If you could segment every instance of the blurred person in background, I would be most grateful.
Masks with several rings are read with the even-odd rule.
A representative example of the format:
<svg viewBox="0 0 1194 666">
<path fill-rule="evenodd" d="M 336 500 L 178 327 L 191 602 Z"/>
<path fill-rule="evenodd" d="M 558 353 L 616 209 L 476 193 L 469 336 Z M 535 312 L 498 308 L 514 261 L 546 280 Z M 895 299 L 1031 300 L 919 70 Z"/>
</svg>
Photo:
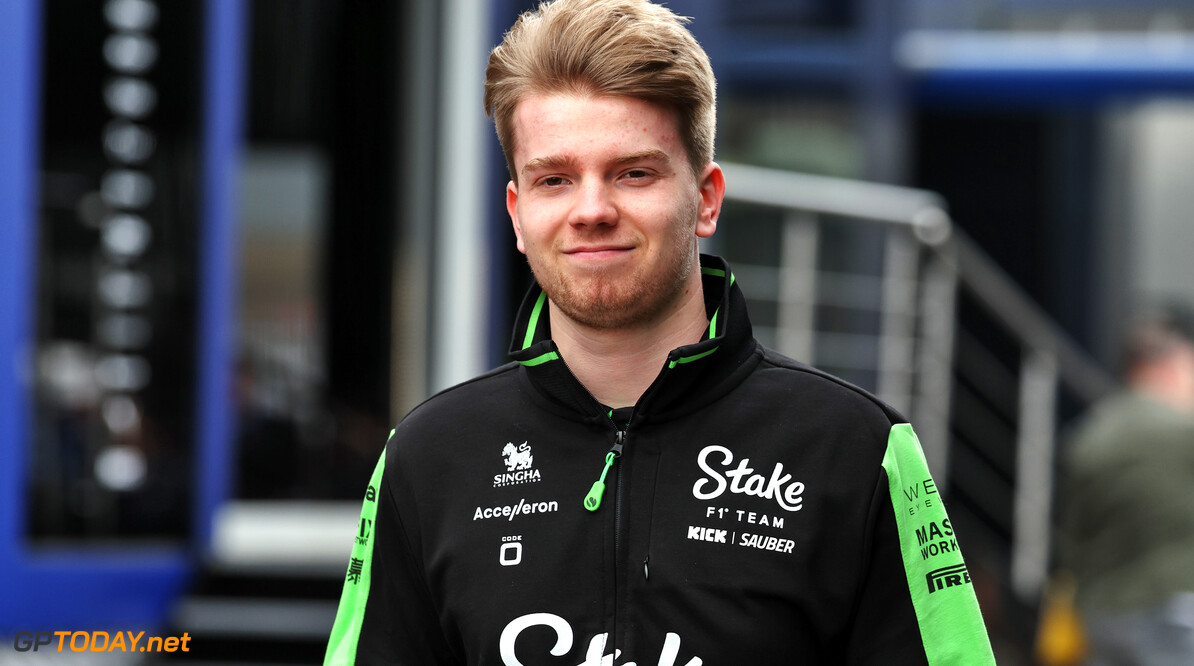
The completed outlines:
<svg viewBox="0 0 1194 666">
<path fill-rule="evenodd" d="M 1145 318 L 1129 334 L 1124 352 L 1125 390 L 1097 404 L 1074 430 L 1063 459 L 1064 487 L 1059 548 L 1059 562 L 1077 583 L 1075 603 L 1085 623 L 1091 665 L 1194 665 L 1194 314 L 1187 308 L 1171 305 Z"/>
<path fill-rule="evenodd" d="M 335 664 L 656 664 L 663 666 L 714 664 L 994 664 L 989 642 L 957 541 L 910 424 L 889 407 L 855 387 L 764 348 L 753 338 L 742 294 L 726 261 L 699 254 L 698 239 L 714 234 L 726 184 L 714 161 L 715 83 L 707 55 L 672 11 L 642 0 L 560 0 L 521 16 L 489 58 L 485 97 L 510 169 L 506 200 L 516 239 L 536 278 L 516 322 L 511 364 L 442 392 L 410 412 L 394 431 L 371 479 L 326 660 Z"/>
</svg>

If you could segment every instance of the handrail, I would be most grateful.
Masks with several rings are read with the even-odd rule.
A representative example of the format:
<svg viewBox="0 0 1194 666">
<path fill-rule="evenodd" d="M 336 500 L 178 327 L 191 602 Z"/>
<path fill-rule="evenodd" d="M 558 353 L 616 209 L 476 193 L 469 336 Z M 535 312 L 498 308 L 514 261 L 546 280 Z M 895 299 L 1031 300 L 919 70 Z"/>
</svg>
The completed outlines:
<svg viewBox="0 0 1194 666">
<path fill-rule="evenodd" d="M 727 180 L 727 197 L 745 202 L 876 221 L 925 229 L 925 242 L 942 241 L 949 236 L 950 225 L 943 199 L 937 194 L 930 191 L 891 185 L 800 173 L 762 167 L 721 162 L 721 167 Z"/>
<path fill-rule="evenodd" d="M 1047 351 L 1057 356 L 1059 376 L 1085 401 L 1094 402 L 1117 389 L 1117 383 L 1106 370 L 1090 359 L 1089 355 L 1078 347 L 1032 300 L 1022 293 L 1020 288 L 967 234 L 955 232 L 950 240 L 957 253 L 957 271 L 959 278 L 991 313 L 1003 322 L 1013 334 L 1031 348 Z"/>
<path fill-rule="evenodd" d="M 808 213 L 849 217 L 908 228 L 935 259 L 933 271 L 948 283 L 944 290 L 926 286 L 945 305 L 948 331 L 936 333 L 930 343 L 940 347 L 944 362 L 928 361 L 921 369 L 922 377 L 936 387 L 932 418 L 916 419 L 927 428 L 940 428 L 925 444 L 930 464 L 946 470 L 949 411 L 949 382 L 953 332 L 957 325 L 952 308 L 956 285 L 960 283 L 1021 346 L 1018 422 L 1015 446 L 1017 469 L 1014 492 L 1011 581 L 1013 589 L 1026 603 L 1036 599 L 1047 576 L 1055 443 L 1057 388 L 1064 383 L 1089 404 L 1117 389 L 1111 376 L 1074 343 L 970 237 L 953 226 L 942 198 L 934 192 L 912 188 L 797 173 L 723 162 L 727 185 L 726 199 Z"/>
<path fill-rule="evenodd" d="M 727 179 L 727 198 L 744 202 L 909 226 L 920 240 L 946 257 L 955 252 L 950 262 L 958 277 L 990 312 L 1005 325 L 1010 333 L 1030 347 L 1049 351 L 1057 356 L 1059 376 L 1085 400 L 1093 401 L 1113 391 L 1117 385 L 1114 379 L 1073 342 L 971 238 L 953 225 L 941 196 L 930 191 L 900 186 L 813 175 L 734 163 L 719 163 Z"/>
</svg>

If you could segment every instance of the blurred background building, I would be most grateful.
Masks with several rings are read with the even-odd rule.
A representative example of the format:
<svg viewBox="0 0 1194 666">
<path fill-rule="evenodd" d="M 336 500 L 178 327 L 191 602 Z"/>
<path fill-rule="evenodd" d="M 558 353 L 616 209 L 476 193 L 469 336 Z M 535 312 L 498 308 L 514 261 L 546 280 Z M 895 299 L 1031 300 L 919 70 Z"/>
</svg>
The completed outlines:
<svg viewBox="0 0 1194 666">
<path fill-rule="evenodd" d="M 392 424 L 428 394 L 504 361 L 512 315 L 530 277 L 513 244 L 504 206 L 505 165 L 481 104 L 484 58 L 526 3 L 514 0 L 398 0 L 377 3 L 283 0 L 10 0 L 0 5 L 0 459 L 0 636 L 34 630 L 151 628 L 189 634 L 203 659 L 312 664 L 322 656 L 366 480 Z M 968 554 L 1001 663 L 1028 663 L 1039 595 L 1048 569 L 1056 437 L 1074 415 L 1113 387 L 1109 374 L 1127 314 L 1148 297 L 1194 298 L 1192 167 L 1194 144 L 1194 8 L 1178 0 L 670 0 L 709 52 L 719 80 L 718 159 L 726 165 L 730 200 L 710 249 L 729 258 L 748 297 L 759 339 L 876 392 L 913 417 Z"/>
</svg>

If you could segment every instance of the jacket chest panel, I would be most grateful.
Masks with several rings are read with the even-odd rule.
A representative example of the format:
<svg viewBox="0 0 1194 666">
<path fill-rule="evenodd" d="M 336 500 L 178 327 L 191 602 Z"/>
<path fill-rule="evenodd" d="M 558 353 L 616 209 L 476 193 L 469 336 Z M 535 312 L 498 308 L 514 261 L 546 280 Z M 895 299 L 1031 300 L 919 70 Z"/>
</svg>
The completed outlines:
<svg viewBox="0 0 1194 666">
<path fill-rule="evenodd" d="M 597 478 L 612 435 L 590 428 L 561 429 L 512 425 L 495 427 L 485 442 L 473 442 L 467 451 L 446 452 L 453 460 L 443 464 L 454 469 L 451 478 L 415 481 L 436 486 L 437 501 L 421 509 L 427 574 L 434 595 L 441 599 L 449 623 L 461 628 L 464 647 L 469 652 L 492 650 L 504 632 L 520 631 L 516 619 L 549 612 L 568 616 L 578 632 L 598 629 L 607 613 L 606 588 L 612 588 L 610 557 L 613 527 L 608 511 L 589 513 L 582 504 L 589 486 Z M 527 626 L 519 642 L 548 641 L 553 634 L 547 627 Z"/>
<path fill-rule="evenodd" d="M 804 448 L 767 437 L 761 430 L 742 423 L 729 428 L 715 426 L 642 448 L 656 451 L 634 458 L 631 471 L 634 480 L 626 509 L 634 518 L 630 522 L 626 561 L 631 573 L 627 581 L 632 601 L 658 599 L 676 607 L 692 606 L 717 616 L 746 614 L 753 621 L 737 630 L 743 636 L 773 637 L 816 626 L 822 636 L 847 622 L 864 553 L 860 537 L 874 485 L 861 479 L 828 479 L 815 447 Z M 723 604 L 734 601 L 722 609 L 710 609 L 710 604 Z"/>
<path fill-rule="evenodd" d="M 833 537 L 838 523 L 842 534 L 859 534 L 857 516 L 835 515 L 847 496 L 864 507 L 871 490 L 849 489 L 843 483 L 824 483 L 821 446 L 800 446 L 788 424 L 782 440 L 775 425 L 724 420 L 700 419 L 629 430 L 624 452 L 609 471 L 602 507 L 593 513 L 583 507 L 584 496 L 600 473 L 614 433 L 578 425 L 572 428 L 523 428 L 495 433 L 495 443 L 474 446 L 463 460 L 457 451 L 450 491 L 436 493 L 446 500 L 425 518 L 428 576 L 453 625 L 468 629 L 462 639 L 469 651 L 490 649 L 503 635 L 519 631 L 519 654 L 546 653 L 554 636 L 551 624 L 566 623 L 577 639 L 571 664 L 584 661 L 589 641 L 616 628 L 618 647 L 634 654 L 659 653 L 661 643 L 683 639 L 685 652 L 711 657 L 716 642 L 677 619 L 691 612 L 696 617 L 732 617 L 732 633 L 747 645 L 793 645 L 816 645 L 813 636 L 831 634 L 848 612 L 860 548 Z M 770 663 L 761 653 L 753 663 Z"/>
</svg>

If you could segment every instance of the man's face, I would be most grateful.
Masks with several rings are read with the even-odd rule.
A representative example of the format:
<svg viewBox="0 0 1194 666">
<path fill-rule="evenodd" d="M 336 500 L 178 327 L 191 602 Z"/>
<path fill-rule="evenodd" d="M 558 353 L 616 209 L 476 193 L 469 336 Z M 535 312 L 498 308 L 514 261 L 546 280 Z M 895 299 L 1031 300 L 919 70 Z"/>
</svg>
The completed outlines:
<svg viewBox="0 0 1194 666">
<path fill-rule="evenodd" d="M 507 186 L 507 203 L 520 251 L 525 254 L 538 282 L 559 311 L 582 325 L 605 330 L 647 324 L 669 315 L 687 289 L 699 288 L 697 238 L 713 235 L 724 189 L 724 179 L 717 165 L 709 164 L 698 177 L 693 174 L 679 136 L 675 116 L 670 110 L 633 98 L 582 95 L 552 94 L 529 96 L 516 105 L 513 121 L 517 180 Z"/>
</svg>

